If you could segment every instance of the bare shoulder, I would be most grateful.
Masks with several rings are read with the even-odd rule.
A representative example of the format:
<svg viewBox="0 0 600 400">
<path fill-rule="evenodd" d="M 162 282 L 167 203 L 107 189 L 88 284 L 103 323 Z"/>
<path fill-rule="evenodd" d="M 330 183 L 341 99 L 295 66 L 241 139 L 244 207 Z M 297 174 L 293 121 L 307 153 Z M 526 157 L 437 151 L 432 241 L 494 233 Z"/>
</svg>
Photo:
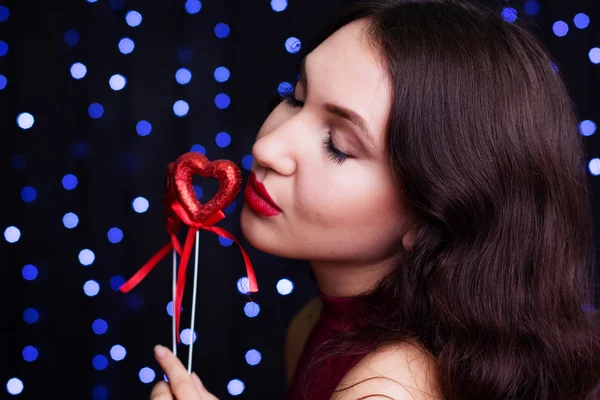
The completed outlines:
<svg viewBox="0 0 600 400">
<path fill-rule="evenodd" d="M 437 363 L 435 357 L 415 343 L 386 344 L 362 358 L 344 377 L 336 389 L 337 393 L 334 393 L 330 400 L 356 400 L 364 398 L 390 398 L 398 400 L 433 400 L 442 398 L 437 385 L 437 372 L 436 367 Z"/>
</svg>

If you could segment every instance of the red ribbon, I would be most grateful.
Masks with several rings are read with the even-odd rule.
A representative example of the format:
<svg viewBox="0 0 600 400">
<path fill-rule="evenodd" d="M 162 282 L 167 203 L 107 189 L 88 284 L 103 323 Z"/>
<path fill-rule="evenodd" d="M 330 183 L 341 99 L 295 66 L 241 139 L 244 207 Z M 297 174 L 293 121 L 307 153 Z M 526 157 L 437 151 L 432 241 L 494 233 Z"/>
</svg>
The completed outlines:
<svg viewBox="0 0 600 400">
<path fill-rule="evenodd" d="M 174 249 L 181 257 L 179 266 L 173 310 L 175 318 L 176 328 L 176 332 L 178 333 L 180 328 L 180 314 L 183 295 L 187 275 L 186 273 L 193 246 L 194 238 L 199 229 L 213 232 L 220 236 L 234 241 L 241 250 L 244 260 L 249 282 L 249 292 L 258 292 L 258 287 L 255 274 L 249 258 L 247 254 L 234 236 L 223 228 L 212 226 L 224 218 L 225 214 L 220 210 L 203 223 L 193 223 L 183 208 L 178 202 L 174 202 L 169 206 L 185 224 L 189 226 L 183 249 L 175 233 L 169 231 L 170 242 L 164 246 L 147 262 L 126 282 L 118 289 L 123 293 L 127 293 L 139 284 L 156 266 L 168 253 Z M 180 334 L 177 335 L 177 342 L 180 343 Z"/>
</svg>

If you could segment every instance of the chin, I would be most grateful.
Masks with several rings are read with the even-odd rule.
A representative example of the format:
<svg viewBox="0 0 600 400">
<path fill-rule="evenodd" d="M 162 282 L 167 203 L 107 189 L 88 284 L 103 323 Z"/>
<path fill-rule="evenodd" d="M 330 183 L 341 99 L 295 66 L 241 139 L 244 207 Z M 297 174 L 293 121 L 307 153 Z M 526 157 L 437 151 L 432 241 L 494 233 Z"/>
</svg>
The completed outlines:
<svg viewBox="0 0 600 400">
<path fill-rule="evenodd" d="M 242 234 L 251 246 L 263 252 L 280 257 L 287 258 L 296 258 L 292 248 L 286 248 L 285 242 L 282 241 L 280 236 L 274 230 L 274 225 L 264 223 L 263 218 L 258 216 L 244 204 L 243 208 L 240 215 L 240 223 Z"/>
</svg>

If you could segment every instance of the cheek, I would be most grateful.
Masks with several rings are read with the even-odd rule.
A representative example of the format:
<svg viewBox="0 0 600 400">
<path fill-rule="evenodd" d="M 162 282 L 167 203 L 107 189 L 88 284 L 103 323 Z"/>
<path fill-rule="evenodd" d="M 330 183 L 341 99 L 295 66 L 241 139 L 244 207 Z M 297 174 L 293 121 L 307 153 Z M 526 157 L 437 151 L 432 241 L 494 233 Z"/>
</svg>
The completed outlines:
<svg viewBox="0 0 600 400">
<path fill-rule="evenodd" d="M 387 230 L 387 225 L 393 226 L 391 221 L 397 218 L 400 212 L 399 199 L 393 184 L 377 176 L 357 172 L 345 178 L 339 176 L 329 179 L 322 179 L 325 174 L 315 175 L 314 184 L 304 183 L 304 189 L 300 188 L 302 194 L 297 197 L 297 212 L 306 220 L 322 229 L 340 229 L 358 231 L 369 225 Z"/>
</svg>

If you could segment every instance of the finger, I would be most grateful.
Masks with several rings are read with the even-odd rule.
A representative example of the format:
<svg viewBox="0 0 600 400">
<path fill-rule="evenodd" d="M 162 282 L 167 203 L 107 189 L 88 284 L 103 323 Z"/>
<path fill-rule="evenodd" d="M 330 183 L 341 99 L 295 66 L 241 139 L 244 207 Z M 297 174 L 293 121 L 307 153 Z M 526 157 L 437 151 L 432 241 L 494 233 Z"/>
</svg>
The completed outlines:
<svg viewBox="0 0 600 400">
<path fill-rule="evenodd" d="M 163 346 L 155 346 L 155 355 L 156 359 L 167 376 L 170 384 L 171 390 L 177 400 L 198 400 L 199 394 L 193 379 L 181 362 L 170 350 Z"/>
<path fill-rule="evenodd" d="M 204 390 L 204 386 L 197 374 L 194 371 L 192 374 L 192 377 L 196 386 L 196 387 L 199 392 L 203 392 L 201 391 Z"/>
<path fill-rule="evenodd" d="M 150 400 L 173 400 L 173 395 L 172 397 L 171 389 L 168 383 L 164 381 L 160 381 L 154 386 L 150 396 Z"/>
</svg>

